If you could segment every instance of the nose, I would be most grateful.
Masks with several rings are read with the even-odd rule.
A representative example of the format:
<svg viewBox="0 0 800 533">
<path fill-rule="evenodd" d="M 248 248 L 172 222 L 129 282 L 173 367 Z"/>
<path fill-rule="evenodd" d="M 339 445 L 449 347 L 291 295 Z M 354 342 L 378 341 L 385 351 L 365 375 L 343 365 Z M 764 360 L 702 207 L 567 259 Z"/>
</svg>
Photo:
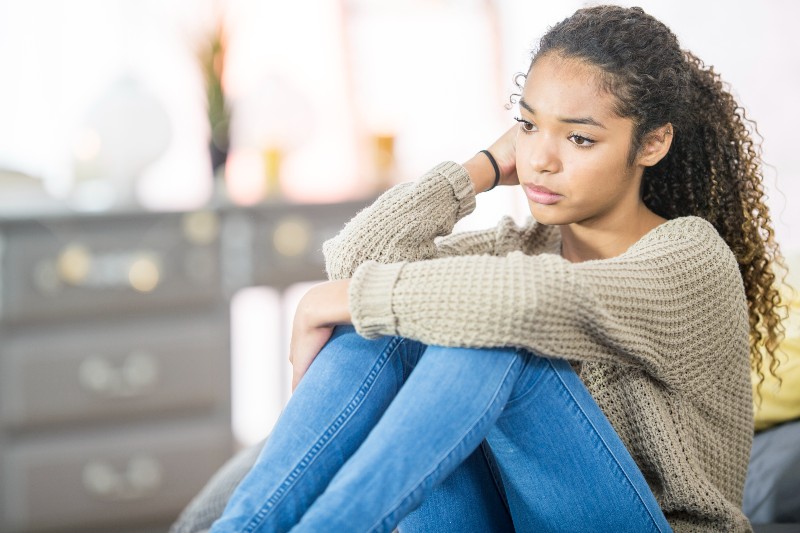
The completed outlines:
<svg viewBox="0 0 800 533">
<path fill-rule="evenodd" d="M 560 168 L 560 160 L 557 147 L 555 140 L 542 132 L 532 136 L 524 142 L 525 148 L 527 155 L 526 159 L 531 170 L 537 173 L 551 173 L 558 172 Z"/>
</svg>

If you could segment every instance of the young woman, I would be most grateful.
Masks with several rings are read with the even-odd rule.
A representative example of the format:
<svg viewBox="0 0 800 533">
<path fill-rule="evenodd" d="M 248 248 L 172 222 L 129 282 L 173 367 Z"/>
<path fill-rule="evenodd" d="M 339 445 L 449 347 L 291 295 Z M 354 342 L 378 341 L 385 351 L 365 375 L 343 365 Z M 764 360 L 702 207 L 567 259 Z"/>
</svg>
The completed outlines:
<svg viewBox="0 0 800 533">
<path fill-rule="evenodd" d="M 781 259 L 763 198 L 760 161 L 743 113 L 713 70 L 683 49 L 667 27 L 638 8 L 600 6 L 580 10 L 548 31 L 533 56 L 520 97 L 518 122 L 484 152 L 461 164 L 447 160 L 416 181 L 393 186 L 322 246 L 330 279 L 307 292 L 296 313 L 290 351 L 296 389 L 253 468 L 239 485 L 212 531 L 440 531 L 750 531 L 740 507 L 753 432 L 750 369 L 764 375 L 781 336 L 780 307 L 772 266 Z M 450 234 L 455 223 L 475 208 L 475 195 L 498 185 L 520 186 L 528 198 L 532 218 L 521 228 L 505 215 L 493 229 Z"/>
</svg>

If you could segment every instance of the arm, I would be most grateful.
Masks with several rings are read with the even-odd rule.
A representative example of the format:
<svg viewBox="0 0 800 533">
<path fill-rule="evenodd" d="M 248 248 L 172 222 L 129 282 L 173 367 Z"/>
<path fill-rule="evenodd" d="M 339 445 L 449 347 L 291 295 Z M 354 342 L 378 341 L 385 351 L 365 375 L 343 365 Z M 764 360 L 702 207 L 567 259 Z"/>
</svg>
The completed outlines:
<svg viewBox="0 0 800 533">
<path fill-rule="evenodd" d="M 412 261 L 438 257 L 438 250 L 434 241 L 435 237 L 449 234 L 457 221 L 474 211 L 476 193 L 467 170 L 461 165 L 449 161 L 438 164 L 415 182 L 398 184 L 379 196 L 373 204 L 357 213 L 337 235 L 323 243 L 322 248 L 329 280 L 350 278 L 357 267 L 365 261 L 370 260 L 386 263 L 404 260 Z M 490 249 L 491 242 L 479 238 L 476 243 L 479 249 Z"/>
<path fill-rule="evenodd" d="M 495 180 L 495 171 L 487 156 L 479 153 L 462 165 L 447 161 L 436 166 L 417 182 L 397 185 L 379 197 L 373 205 L 359 212 L 337 236 L 324 242 L 323 248 L 329 280 L 312 288 L 301 301 L 294 320 L 289 359 L 294 369 L 293 390 L 310 364 L 330 337 L 335 324 L 351 324 L 348 293 L 352 274 L 358 266 L 367 260 L 386 262 L 453 255 L 492 254 L 519 239 L 502 237 L 520 233 L 510 216 L 502 217 L 496 228 L 450 235 L 456 222 L 475 209 L 475 194 L 488 189 Z M 490 148 L 500 168 L 500 185 L 519 185 L 515 161 L 516 136 L 518 129 L 514 124 Z M 522 229 L 534 247 L 548 236 L 539 226 L 529 225 Z M 447 236 L 439 243 L 434 243 L 437 236 Z"/>
<path fill-rule="evenodd" d="M 421 261 L 384 264 L 370 261 L 357 268 L 349 288 L 350 315 L 358 333 L 369 339 L 382 335 L 401 335 L 430 344 L 473 347 L 518 346 L 542 355 L 591 362 L 609 362 L 641 368 L 669 385 L 680 387 L 692 372 L 703 373 L 702 362 L 719 358 L 719 354 L 747 353 L 748 315 L 741 279 L 734 256 L 710 224 L 694 217 L 672 222 L 672 230 L 656 229 L 618 258 L 573 264 L 554 254 L 530 256 L 516 250 L 504 257 L 486 256 L 448 257 Z"/>
<path fill-rule="evenodd" d="M 451 255 L 495 254 L 495 230 L 489 229 L 449 240 L 454 224 L 475 210 L 475 195 L 488 189 L 494 181 L 494 169 L 486 156 L 478 153 L 462 165 L 449 161 L 438 164 L 415 182 L 398 184 L 382 194 L 373 204 L 359 212 L 336 236 L 324 242 L 322 247 L 328 278 L 333 280 L 350 278 L 357 267 L 365 261 L 372 260 L 382 263 L 401 261 L 415 261 Z M 518 185 L 515 161 L 515 147 L 518 128 L 516 124 L 509 129 L 489 148 L 500 166 L 500 185 Z M 437 244 L 435 237 L 449 236 Z"/>
<path fill-rule="evenodd" d="M 330 336 L 335 325 L 352 323 L 349 300 L 350 279 L 337 279 L 315 285 L 304 296 L 298 306 L 297 313 L 294 320 L 289 359 L 293 366 L 293 390 L 311 363 Z M 485 253 L 507 253 L 521 245 L 532 252 L 540 252 L 558 243 L 552 239 L 558 235 L 554 228 L 537 224 L 531 220 L 529 224 L 519 228 L 511 217 L 503 216 L 494 229 L 458 233 L 447 236 L 438 244 L 442 256 L 453 256 L 467 254 L 471 251 L 481 251 Z"/>
</svg>

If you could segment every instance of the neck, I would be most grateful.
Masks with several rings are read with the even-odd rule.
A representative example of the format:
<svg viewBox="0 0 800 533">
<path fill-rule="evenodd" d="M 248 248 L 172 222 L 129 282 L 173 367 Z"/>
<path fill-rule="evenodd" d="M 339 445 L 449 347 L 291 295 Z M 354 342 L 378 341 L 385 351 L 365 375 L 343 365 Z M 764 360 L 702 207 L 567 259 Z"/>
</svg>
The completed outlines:
<svg viewBox="0 0 800 533">
<path fill-rule="evenodd" d="M 601 221 L 581 222 L 560 226 L 561 240 L 561 255 L 570 262 L 577 263 L 589 260 L 612 258 L 622 254 L 632 245 L 654 228 L 666 221 L 642 205 L 634 217 L 619 217 L 615 219 L 605 219 Z"/>
</svg>

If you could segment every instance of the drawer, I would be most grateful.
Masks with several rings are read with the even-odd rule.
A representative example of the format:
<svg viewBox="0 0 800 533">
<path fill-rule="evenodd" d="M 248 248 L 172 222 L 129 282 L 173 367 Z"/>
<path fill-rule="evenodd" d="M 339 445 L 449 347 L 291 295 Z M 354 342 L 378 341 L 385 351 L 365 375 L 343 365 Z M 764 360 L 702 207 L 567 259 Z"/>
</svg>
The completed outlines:
<svg viewBox="0 0 800 533">
<path fill-rule="evenodd" d="M 3 227 L 0 272 L 0 311 L 4 321 L 13 322 L 35 319 L 60 319 L 66 316 L 102 316 L 110 312 L 161 309 L 165 307 L 211 302 L 221 294 L 218 215 L 209 211 L 184 214 L 173 213 L 83 216 L 74 218 L 8 222 Z"/>
<path fill-rule="evenodd" d="M 226 308 L 215 313 L 162 314 L 146 319 L 93 321 L 60 328 L 47 328 L 39 335 L 32 329 L 24 334 L 10 335 L 0 347 L 0 418 L 3 426 L 19 428 L 54 423 L 70 423 L 101 419 L 119 420 L 147 415 L 159 415 L 177 410 L 226 410 L 229 406 L 230 377 L 229 316 Z"/>
<path fill-rule="evenodd" d="M 369 205 L 372 201 L 353 201 L 339 204 L 300 205 L 294 206 L 288 205 L 276 206 L 269 211 L 261 210 L 253 210 L 253 268 L 254 284 L 284 287 L 297 282 L 323 280 L 327 278 L 322 250 L 322 245 L 324 241 L 334 236 L 343 228 L 344 224 L 353 218 L 359 210 Z"/>
<path fill-rule="evenodd" d="M 109 434 L 86 434 L 73 438 L 20 441 L 3 455 L 2 498 L 0 502 L 0 532 L 82 531 L 93 530 L 116 531 L 130 525 L 172 521 L 232 453 L 232 439 L 228 426 L 184 423 Z"/>
</svg>

